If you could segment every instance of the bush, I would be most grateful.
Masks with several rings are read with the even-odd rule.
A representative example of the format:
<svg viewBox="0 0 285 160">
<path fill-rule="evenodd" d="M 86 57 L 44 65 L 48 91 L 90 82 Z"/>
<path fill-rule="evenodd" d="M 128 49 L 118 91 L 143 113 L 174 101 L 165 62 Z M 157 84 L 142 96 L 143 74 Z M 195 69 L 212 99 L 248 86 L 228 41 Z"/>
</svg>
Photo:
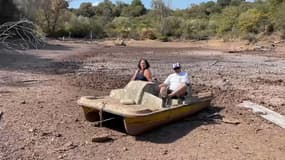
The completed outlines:
<svg viewBox="0 0 285 160">
<path fill-rule="evenodd" d="M 257 41 L 256 35 L 253 33 L 248 33 L 243 37 L 242 38 L 246 40 L 250 43 L 256 43 Z"/>
<path fill-rule="evenodd" d="M 165 36 L 168 36 L 181 37 L 183 31 L 182 30 L 183 21 L 184 21 L 183 19 L 178 17 L 171 16 L 166 18 L 162 21 L 161 32 L 162 32 L 161 34 Z"/>
<path fill-rule="evenodd" d="M 233 37 L 238 37 L 237 30 L 237 17 L 239 17 L 239 9 L 240 8 L 231 6 L 229 7 L 225 7 L 227 8 L 223 9 L 222 14 L 219 14 L 213 17 L 213 20 L 215 20 L 217 24 L 217 34 L 222 37 L 225 35 L 230 35 Z"/>
<path fill-rule="evenodd" d="M 208 20 L 204 19 L 190 19 L 192 20 L 187 20 L 184 24 L 183 29 L 184 27 L 183 33 L 183 37 L 187 39 L 191 39 L 202 40 L 207 39 L 210 32 L 208 29 Z"/>
<path fill-rule="evenodd" d="M 85 17 L 79 16 L 80 17 L 72 16 L 69 22 L 65 23 L 64 28 L 65 29 L 61 29 L 59 33 L 61 36 L 66 35 L 66 36 L 70 34 L 71 34 L 72 37 L 81 38 L 102 38 L 106 36 L 103 27 L 97 19 Z"/>
<path fill-rule="evenodd" d="M 130 29 L 131 31 L 130 24 L 131 26 L 129 18 L 125 17 L 116 17 L 113 21 L 106 26 L 106 31 L 108 36 L 111 37 L 116 37 L 127 38 L 129 37 Z"/>
<path fill-rule="evenodd" d="M 256 9 L 250 9 L 245 12 L 240 14 L 239 18 L 238 19 L 238 23 L 240 31 L 242 32 L 249 33 L 247 32 L 257 33 L 259 30 L 260 26 L 263 16 L 261 12 Z"/>
<path fill-rule="evenodd" d="M 157 38 L 153 30 L 144 28 L 142 30 L 142 38 L 145 39 L 149 39 L 153 40 Z"/>
<path fill-rule="evenodd" d="M 170 39 L 166 36 L 159 36 L 158 39 L 163 42 L 168 42 L 169 40 Z"/>
</svg>

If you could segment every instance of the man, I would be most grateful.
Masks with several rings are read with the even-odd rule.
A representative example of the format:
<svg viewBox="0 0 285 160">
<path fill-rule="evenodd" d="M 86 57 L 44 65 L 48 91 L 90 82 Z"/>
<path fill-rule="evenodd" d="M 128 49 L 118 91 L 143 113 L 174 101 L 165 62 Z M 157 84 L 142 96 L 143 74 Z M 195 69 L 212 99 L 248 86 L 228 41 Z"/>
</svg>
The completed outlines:
<svg viewBox="0 0 285 160">
<path fill-rule="evenodd" d="M 166 98 L 175 98 L 184 97 L 187 93 L 187 86 L 191 85 L 190 84 L 190 82 L 189 77 L 187 72 L 181 71 L 181 67 L 180 63 L 176 63 L 172 65 L 172 67 L 175 73 L 170 74 L 163 83 L 159 85 L 160 90 L 160 94 L 164 101 L 165 99 Z M 164 103 L 163 105 L 165 105 Z"/>
</svg>

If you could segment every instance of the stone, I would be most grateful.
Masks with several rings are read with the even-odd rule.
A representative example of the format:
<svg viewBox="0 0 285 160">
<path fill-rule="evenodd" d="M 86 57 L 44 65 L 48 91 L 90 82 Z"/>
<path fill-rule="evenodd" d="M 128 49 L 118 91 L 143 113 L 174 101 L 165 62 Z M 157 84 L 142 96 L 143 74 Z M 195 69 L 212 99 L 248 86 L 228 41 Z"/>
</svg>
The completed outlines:
<svg viewBox="0 0 285 160">
<path fill-rule="evenodd" d="M 102 143 L 111 141 L 112 139 L 109 135 L 105 134 L 107 135 L 101 135 L 95 136 L 92 138 L 92 142 L 97 142 Z"/>
</svg>

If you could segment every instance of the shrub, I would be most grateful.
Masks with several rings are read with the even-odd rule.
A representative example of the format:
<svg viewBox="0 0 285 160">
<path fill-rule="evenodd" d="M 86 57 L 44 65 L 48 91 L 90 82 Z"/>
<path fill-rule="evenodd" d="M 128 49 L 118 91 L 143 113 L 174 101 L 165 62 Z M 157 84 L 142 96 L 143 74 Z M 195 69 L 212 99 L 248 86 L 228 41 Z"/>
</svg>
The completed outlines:
<svg viewBox="0 0 285 160">
<path fill-rule="evenodd" d="M 185 22 L 183 28 L 184 28 L 183 33 L 183 37 L 187 39 L 195 39 L 200 40 L 207 39 L 207 38 L 209 34 L 208 25 L 208 20 L 204 19 L 190 19 Z"/>
</svg>

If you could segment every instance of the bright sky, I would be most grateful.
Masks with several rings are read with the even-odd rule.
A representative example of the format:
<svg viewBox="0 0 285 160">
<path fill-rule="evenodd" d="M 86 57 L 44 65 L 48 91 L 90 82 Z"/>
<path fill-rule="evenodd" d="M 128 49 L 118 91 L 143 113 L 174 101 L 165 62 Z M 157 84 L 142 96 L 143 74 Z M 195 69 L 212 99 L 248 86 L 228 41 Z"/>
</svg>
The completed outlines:
<svg viewBox="0 0 285 160">
<path fill-rule="evenodd" d="M 171 8 L 175 9 L 179 8 L 180 9 L 184 9 L 188 7 L 192 4 L 198 4 L 202 2 L 208 1 L 210 0 L 169 0 Z M 97 4 L 103 1 L 104 0 L 72 0 L 72 2 L 70 4 L 70 8 L 78 8 L 82 2 L 90 2 L 94 4 Z M 153 0 L 141 0 L 144 4 L 146 8 L 150 8 L 151 6 L 151 1 Z M 132 0 L 120 0 L 122 1 L 130 4 Z M 112 0 L 113 4 L 114 3 L 119 0 Z"/>
</svg>

